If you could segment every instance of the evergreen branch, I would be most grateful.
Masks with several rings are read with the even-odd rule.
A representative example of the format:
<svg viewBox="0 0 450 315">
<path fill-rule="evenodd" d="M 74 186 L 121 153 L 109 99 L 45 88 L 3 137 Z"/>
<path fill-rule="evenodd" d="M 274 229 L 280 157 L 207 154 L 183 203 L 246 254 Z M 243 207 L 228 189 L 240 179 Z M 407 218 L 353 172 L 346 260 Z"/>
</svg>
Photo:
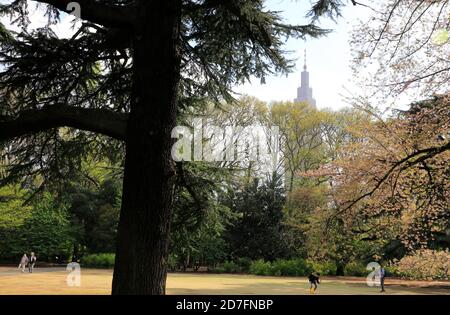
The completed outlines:
<svg viewBox="0 0 450 315">
<path fill-rule="evenodd" d="M 128 25 L 133 25 L 137 19 L 137 11 L 136 6 L 132 4 L 124 5 L 110 5 L 93 0 L 35 0 L 35 1 L 51 5 L 61 11 L 68 13 L 73 13 L 68 10 L 68 4 L 72 2 L 79 3 L 81 8 L 80 18 L 100 25 L 116 27 L 122 27 Z"/>
</svg>

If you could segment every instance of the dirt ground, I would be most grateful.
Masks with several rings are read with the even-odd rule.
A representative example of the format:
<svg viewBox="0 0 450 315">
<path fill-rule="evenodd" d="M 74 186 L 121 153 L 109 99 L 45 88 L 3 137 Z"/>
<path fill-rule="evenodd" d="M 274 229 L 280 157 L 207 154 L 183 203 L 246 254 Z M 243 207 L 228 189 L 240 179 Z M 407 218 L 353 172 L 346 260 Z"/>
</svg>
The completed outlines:
<svg viewBox="0 0 450 315">
<path fill-rule="evenodd" d="M 173 295 L 300 295 L 309 295 L 309 285 L 306 278 L 286 277 L 264 277 L 244 275 L 189 274 L 173 273 L 168 275 L 167 286 L 167 293 Z M 23 273 L 14 268 L 0 267 L 0 295 L 106 295 L 110 293 L 112 278 L 112 270 L 81 269 L 80 287 L 68 287 L 67 280 L 69 272 L 62 268 L 37 268 L 33 274 Z M 368 287 L 364 278 L 336 277 L 324 277 L 316 294 L 321 295 L 368 295 L 377 294 L 398 295 L 431 294 L 443 294 L 450 295 L 450 282 L 407 281 L 394 279 L 386 279 L 386 293 L 379 293 L 379 287 Z"/>
</svg>

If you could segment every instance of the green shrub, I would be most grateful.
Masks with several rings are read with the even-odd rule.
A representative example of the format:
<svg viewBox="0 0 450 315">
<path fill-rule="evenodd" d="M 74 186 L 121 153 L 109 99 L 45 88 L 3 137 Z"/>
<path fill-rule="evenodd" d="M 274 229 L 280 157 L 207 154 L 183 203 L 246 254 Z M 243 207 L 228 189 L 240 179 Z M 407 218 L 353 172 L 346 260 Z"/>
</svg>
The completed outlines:
<svg viewBox="0 0 450 315">
<path fill-rule="evenodd" d="M 366 269 L 367 265 L 360 262 L 352 262 L 348 264 L 347 264 L 344 270 L 344 274 L 347 276 L 355 276 L 359 277 L 366 276 L 371 272 Z"/>
<path fill-rule="evenodd" d="M 304 260 L 300 259 L 284 260 L 280 259 L 273 262 L 266 262 L 263 260 L 259 260 L 255 261 L 250 265 L 249 272 L 254 275 L 273 276 L 307 276 L 312 270 L 311 266 Z"/>
<path fill-rule="evenodd" d="M 318 262 L 308 261 L 300 258 L 288 260 L 280 259 L 273 262 L 265 261 L 263 259 L 252 261 L 244 258 L 240 258 L 235 261 L 228 261 L 208 270 L 211 272 L 216 273 L 246 273 L 263 276 L 308 276 L 311 272 L 315 271 L 323 275 L 334 275 L 336 272 L 336 267 L 334 263 L 330 262 Z M 365 267 L 359 273 L 362 275 L 366 275 Z M 358 274 L 357 272 L 352 271 L 353 274 Z"/>
<path fill-rule="evenodd" d="M 238 259 L 236 262 L 232 261 L 225 261 L 225 262 L 214 267 L 209 269 L 209 272 L 216 273 L 247 273 L 249 269 L 248 265 L 246 264 L 250 265 L 251 261 L 249 261 Z"/>
<path fill-rule="evenodd" d="M 252 260 L 248 258 L 238 258 L 236 261 L 237 265 L 238 264 L 240 271 L 240 272 L 245 273 L 249 273 L 250 267 L 252 263 Z"/>
<path fill-rule="evenodd" d="M 110 268 L 114 267 L 115 259 L 115 254 L 112 254 L 105 253 L 101 254 L 95 254 L 84 256 L 81 260 L 81 264 L 83 267 L 100 268 Z"/>
<path fill-rule="evenodd" d="M 265 262 L 265 261 L 261 259 L 259 260 L 253 261 L 250 266 L 249 271 L 251 274 L 258 275 L 268 276 L 271 275 L 272 271 L 271 272 L 272 267 L 270 262 Z"/>
<path fill-rule="evenodd" d="M 214 267 L 208 268 L 208 272 L 218 274 L 226 273 L 224 268 L 223 265 L 218 265 Z"/>
<path fill-rule="evenodd" d="M 227 261 L 222 264 L 222 268 L 223 267 L 225 273 L 238 273 L 240 272 L 240 268 L 237 263 L 236 263 L 232 261 Z"/>
</svg>

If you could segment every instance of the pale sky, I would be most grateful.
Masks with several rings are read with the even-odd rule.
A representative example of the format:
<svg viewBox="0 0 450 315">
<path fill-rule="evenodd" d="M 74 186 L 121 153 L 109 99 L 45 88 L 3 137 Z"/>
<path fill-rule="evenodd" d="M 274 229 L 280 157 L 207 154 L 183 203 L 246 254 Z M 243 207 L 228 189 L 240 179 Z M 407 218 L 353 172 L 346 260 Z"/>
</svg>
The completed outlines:
<svg viewBox="0 0 450 315">
<path fill-rule="evenodd" d="M 292 101 L 296 96 L 297 88 L 300 84 L 300 74 L 303 68 L 303 50 L 307 48 L 307 63 L 310 74 L 310 84 L 313 89 L 313 94 L 319 108 L 327 108 L 338 109 L 349 105 L 343 101 L 342 94 L 347 95 L 346 89 L 355 91 L 356 87 L 351 81 L 350 62 L 351 58 L 349 41 L 352 28 L 360 19 L 367 18 L 371 10 L 362 6 L 354 6 L 349 4 L 342 11 L 343 17 L 334 22 L 323 18 L 320 22 L 321 27 L 335 30 L 327 36 L 318 39 L 298 40 L 292 39 L 287 42 L 286 49 L 294 52 L 292 58 L 298 58 L 295 71 L 288 76 L 275 77 L 273 76 L 266 78 L 266 84 L 262 85 L 257 78 L 250 83 L 235 88 L 237 92 L 254 96 L 266 102 L 275 101 Z M 267 0 L 266 4 L 267 8 L 276 11 L 283 11 L 282 15 L 288 24 L 306 24 L 305 13 L 310 7 L 309 1 L 281 0 Z"/>
</svg>

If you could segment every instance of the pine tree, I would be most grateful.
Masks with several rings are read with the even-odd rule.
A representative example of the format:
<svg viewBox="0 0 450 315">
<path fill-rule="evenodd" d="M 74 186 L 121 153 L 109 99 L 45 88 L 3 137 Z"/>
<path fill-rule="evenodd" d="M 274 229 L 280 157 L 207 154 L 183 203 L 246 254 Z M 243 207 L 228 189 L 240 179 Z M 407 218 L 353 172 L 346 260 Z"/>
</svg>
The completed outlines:
<svg viewBox="0 0 450 315">
<path fill-rule="evenodd" d="M 233 223 L 226 233 L 226 237 L 227 241 L 230 245 L 230 254 L 233 258 L 240 257 L 248 258 L 253 260 L 262 259 L 273 261 L 278 258 L 284 258 L 288 257 L 288 249 L 282 224 L 283 218 L 283 210 L 286 199 L 285 192 L 282 181 L 282 176 L 275 174 L 270 178 L 261 183 L 256 178 L 252 182 L 241 187 L 234 187 L 224 202 L 233 212 L 240 216 L 240 219 Z"/>
</svg>

